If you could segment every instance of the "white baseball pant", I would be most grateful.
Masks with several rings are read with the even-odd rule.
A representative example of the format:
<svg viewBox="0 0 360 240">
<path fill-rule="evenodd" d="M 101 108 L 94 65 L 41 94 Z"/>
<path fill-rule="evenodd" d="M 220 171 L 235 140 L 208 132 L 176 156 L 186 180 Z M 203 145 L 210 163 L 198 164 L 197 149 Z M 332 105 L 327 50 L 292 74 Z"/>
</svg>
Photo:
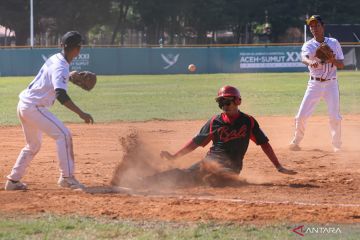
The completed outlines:
<svg viewBox="0 0 360 240">
<path fill-rule="evenodd" d="M 74 157 L 71 133 L 70 132 L 61 121 L 46 108 L 39 106 L 27 104 L 20 101 L 19 102 L 17 110 L 18 116 L 21 122 L 23 131 L 25 136 L 26 144 L 24 148 L 22 149 L 10 174 L 6 177 L 14 181 L 19 181 L 24 176 L 26 168 L 34 157 L 40 150 L 42 139 L 42 132 L 45 133 L 56 141 L 59 164 L 62 177 L 69 177 L 73 175 L 74 169 Z"/>
<path fill-rule="evenodd" d="M 307 119 L 311 116 L 320 100 L 324 99 L 327 105 L 329 117 L 330 131 L 332 139 L 332 145 L 336 148 L 340 148 L 342 143 L 341 140 L 341 124 L 340 105 L 339 92 L 338 81 L 336 79 L 322 82 L 314 80 L 309 80 L 306 92 L 303 99 L 298 112 L 295 118 L 295 134 L 292 143 L 296 144 L 300 143 L 304 136 L 306 124 Z"/>
</svg>

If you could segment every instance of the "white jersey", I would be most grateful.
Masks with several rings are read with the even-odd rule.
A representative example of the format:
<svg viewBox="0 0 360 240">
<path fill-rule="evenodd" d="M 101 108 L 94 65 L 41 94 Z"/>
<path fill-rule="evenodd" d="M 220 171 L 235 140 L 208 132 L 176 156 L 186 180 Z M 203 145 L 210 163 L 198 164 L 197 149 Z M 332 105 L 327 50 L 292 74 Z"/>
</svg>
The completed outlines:
<svg viewBox="0 0 360 240">
<path fill-rule="evenodd" d="M 61 53 L 57 53 L 51 57 L 46 61 L 33 81 L 29 84 L 28 88 L 20 93 L 19 97 L 22 102 L 26 104 L 48 107 L 52 106 L 54 104 L 56 97 L 55 89 L 59 88 L 67 90 L 67 88 L 69 77 L 69 64 Z"/>
<path fill-rule="evenodd" d="M 323 64 L 319 64 L 317 68 L 313 68 L 309 66 L 308 67 L 311 76 L 319 78 L 328 79 L 336 79 L 337 77 L 336 70 L 338 69 L 333 64 L 329 63 L 325 63 Z M 313 38 L 303 44 L 301 53 L 302 57 L 309 56 L 307 57 L 311 60 L 318 60 L 315 56 L 316 49 L 322 44 L 318 42 Z M 336 39 L 332 38 L 329 38 L 325 37 L 324 42 L 332 49 L 334 54 L 335 54 L 335 59 L 340 60 L 344 60 L 344 56 L 341 47 L 339 43 Z"/>
</svg>

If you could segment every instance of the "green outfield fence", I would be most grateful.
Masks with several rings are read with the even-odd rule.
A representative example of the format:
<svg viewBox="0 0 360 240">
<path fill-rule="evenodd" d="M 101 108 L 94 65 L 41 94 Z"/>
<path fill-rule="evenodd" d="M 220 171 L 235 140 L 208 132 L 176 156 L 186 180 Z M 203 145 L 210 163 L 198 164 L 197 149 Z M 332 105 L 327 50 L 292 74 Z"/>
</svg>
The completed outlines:
<svg viewBox="0 0 360 240">
<path fill-rule="evenodd" d="M 71 70 L 89 70 L 101 75 L 149 74 L 180 74 L 189 73 L 186 67 L 190 64 L 194 64 L 198 67 L 196 73 L 229 73 L 252 72 L 299 72 L 308 70 L 300 61 L 300 56 L 301 44 L 297 44 L 282 46 L 278 44 L 256 45 L 220 45 L 185 47 L 174 46 L 128 47 L 122 47 L 106 46 L 96 47 L 86 46 L 82 48 L 81 53 L 71 64 Z M 0 48 L 0 76 L 24 76 L 35 75 L 45 60 L 53 54 L 59 52 L 60 48 L 38 48 L 17 47 L 13 48 Z M 347 69 L 358 69 L 360 62 L 360 51 L 359 44 L 353 44 L 343 45 L 343 49 L 345 56 L 345 64 Z"/>
</svg>

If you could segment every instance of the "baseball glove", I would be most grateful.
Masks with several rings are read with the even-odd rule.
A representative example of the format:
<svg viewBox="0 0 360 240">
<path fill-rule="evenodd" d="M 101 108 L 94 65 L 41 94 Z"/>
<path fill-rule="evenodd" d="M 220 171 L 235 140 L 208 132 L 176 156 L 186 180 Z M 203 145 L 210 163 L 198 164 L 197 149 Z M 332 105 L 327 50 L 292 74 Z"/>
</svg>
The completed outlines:
<svg viewBox="0 0 360 240">
<path fill-rule="evenodd" d="M 69 77 L 69 81 L 87 91 L 89 91 L 93 89 L 96 83 L 97 79 L 96 74 L 88 71 L 83 71 L 79 72 L 75 71 L 71 71 Z"/>
<path fill-rule="evenodd" d="M 321 43 L 319 47 L 316 50 L 315 57 L 317 57 L 322 63 L 329 62 L 329 60 L 334 58 L 334 54 L 331 48 L 325 43 Z"/>
</svg>

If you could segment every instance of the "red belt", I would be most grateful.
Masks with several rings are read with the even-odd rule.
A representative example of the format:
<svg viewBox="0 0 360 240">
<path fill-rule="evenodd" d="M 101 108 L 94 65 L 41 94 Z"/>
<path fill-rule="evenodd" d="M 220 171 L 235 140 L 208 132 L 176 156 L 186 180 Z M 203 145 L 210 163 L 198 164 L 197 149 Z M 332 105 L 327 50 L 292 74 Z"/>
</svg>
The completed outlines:
<svg viewBox="0 0 360 240">
<path fill-rule="evenodd" d="M 328 81 L 333 79 L 325 79 L 317 77 L 315 77 L 311 76 L 311 80 L 314 80 L 322 82 Z"/>
</svg>

